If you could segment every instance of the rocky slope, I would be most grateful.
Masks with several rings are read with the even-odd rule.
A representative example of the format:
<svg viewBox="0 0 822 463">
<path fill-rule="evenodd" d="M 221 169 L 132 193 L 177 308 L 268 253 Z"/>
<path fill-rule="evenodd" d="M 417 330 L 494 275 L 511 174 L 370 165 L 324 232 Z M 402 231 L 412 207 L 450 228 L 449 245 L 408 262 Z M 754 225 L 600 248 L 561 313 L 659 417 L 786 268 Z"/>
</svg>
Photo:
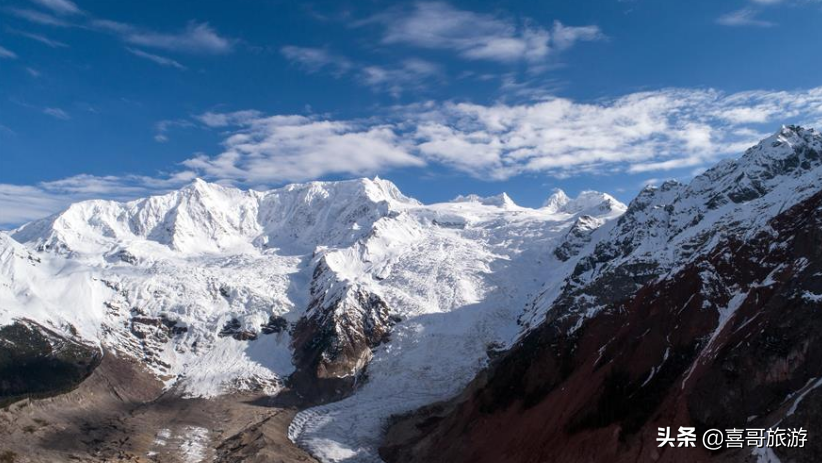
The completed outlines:
<svg viewBox="0 0 822 463">
<path fill-rule="evenodd" d="M 521 320 L 529 328 L 515 344 L 456 398 L 400 418 L 390 430 L 381 454 L 388 461 L 708 461 L 817 461 L 822 453 L 818 443 L 799 449 L 776 448 L 772 451 L 745 449 L 709 453 L 704 449 L 658 449 L 656 427 L 696 426 L 699 432 L 711 428 L 819 427 L 819 367 L 822 290 L 822 138 L 817 132 L 788 126 L 746 152 L 739 160 L 723 162 L 686 185 L 670 183 L 643 191 L 611 229 L 582 257 L 564 283 L 542 293 Z"/>
</svg>

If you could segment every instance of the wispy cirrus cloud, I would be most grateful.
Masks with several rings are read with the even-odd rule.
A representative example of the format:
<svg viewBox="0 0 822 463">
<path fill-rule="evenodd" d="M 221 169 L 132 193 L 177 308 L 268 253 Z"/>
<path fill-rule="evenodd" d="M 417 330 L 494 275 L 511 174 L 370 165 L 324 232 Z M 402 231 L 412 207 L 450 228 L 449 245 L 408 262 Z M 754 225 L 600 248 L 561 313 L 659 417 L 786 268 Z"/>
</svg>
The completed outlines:
<svg viewBox="0 0 822 463">
<path fill-rule="evenodd" d="M 324 70 L 329 70 L 332 75 L 341 76 L 349 72 L 354 66 L 353 62 L 347 58 L 343 56 L 335 54 L 324 48 L 305 47 L 289 45 L 281 48 L 281 52 L 285 58 L 304 69 L 306 72 L 315 73 Z"/>
<path fill-rule="evenodd" d="M 48 12 L 24 8 L 8 8 L 3 11 L 17 17 L 36 24 L 58 27 L 78 27 L 114 35 L 130 45 L 176 52 L 206 54 L 225 54 L 232 51 L 236 41 L 218 33 L 215 29 L 205 22 L 190 21 L 182 30 L 171 32 L 158 31 L 132 24 L 96 17 L 79 9 L 76 4 L 67 0 L 31 0 L 35 3 L 51 11 Z M 23 35 L 51 46 L 66 45 L 48 39 L 44 36 L 27 32 Z"/>
<path fill-rule="evenodd" d="M 721 25 L 728 26 L 745 26 L 768 27 L 772 27 L 776 24 L 766 20 L 758 19 L 759 10 L 747 7 L 727 13 L 719 17 L 716 22 Z"/>
<path fill-rule="evenodd" d="M 129 44 L 158 49 L 181 52 L 211 54 L 224 54 L 230 52 L 233 47 L 233 41 L 220 35 L 207 23 L 200 23 L 192 21 L 181 31 L 173 33 L 159 32 L 142 28 L 125 23 L 101 19 L 91 21 L 92 26 L 104 31 L 113 33 Z"/>
<path fill-rule="evenodd" d="M 442 72 L 439 66 L 428 61 L 416 58 L 409 58 L 401 61 L 398 65 L 390 66 L 369 65 L 361 68 L 358 77 L 360 83 L 375 90 L 389 92 L 393 97 L 398 97 L 405 91 L 409 89 L 424 89 L 426 81 L 440 77 Z"/>
<path fill-rule="evenodd" d="M 778 25 L 774 21 L 761 18 L 762 14 L 769 11 L 774 11 L 773 7 L 782 6 L 780 7 L 789 6 L 798 7 L 811 4 L 819 4 L 821 0 L 749 0 L 751 5 L 726 13 L 717 18 L 716 22 L 721 25 L 735 27 L 742 27 L 746 26 L 759 27 L 772 27 Z"/>
<path fill-rule="evenodd" d="M 48 107 L 43 109 L 43 113 L 54 118 L 62 120 L 67 120 L 71 119 L 70 115 L 62 109 L 54 107 Z"/>
<path fill-rule="evenodd" d="M 358 23 L 358 25 L 378 24 L 383 27 L 382 43 L 390 45 L 400 44 L 422 48 L 452 51 L 464 59 L 493 61 L 505 63 L 522 62 L 538 63 L 555 53 L 569 48 L 578 42 L 600 40 L 606 37 L 596 25 L 589 25 L 577 27 L 564 25 L 556 20 L 550 30 L 529 22 L 517 23 L 510 19 L 458 9 L 444 2 L 417 2 L 410 10 L 400 8 L 383 13 Z"/>
<path fill-rule="evenodd" d="M 73 15 L 82 13 L 82 10 L 73 2 L 69 0 L 31 0 L 32 2 L 50 10 L 58 14 L 65 15 Z"/>
<path fill-rule="evenodd" d="M 16 53 L 2 46 L 0 46 L 0 59 L 4 58 L 7 59 L 16 59 L 17 57 Z"/>
<path fill-rule="evenodd" d="M 52 48 L 67 48 L 70 46 L 68 44 L 55 40 L 51 39 L 44 35 L 23 31 L 12 29 L 8 29 L 9 32 L 20 36 L 25 37 L 38 42 Z"/>
<path fill-rule="evenodd" d="M 136 56 L 153 62 L 159 65 L 167 67 L 172 67 L 181 70 L 185 70 L 187 68 L 175 60 L 169 58 L 154 54 L 150 53 L 137 49 L 126 47 L 127 51 Z"/>
<path fill-rule="evenodd" d="M 193 127 L 195 124 L 191 121 L 187 119 L 176 119 L 174 120 L 163 120 L 156 123 L 155 126 L 156 131 L 155 133 L 154 140 L 160 143 L 164 143 L 169 141 L 168 133 L 173 128 L 186 128 Z"/>
<path fill-rule="evenodd" d="M 318 48 L 291 46 L 285 46 L 280 50 L 284 57 L 309 73 L 314 73 L 326 70 L 334 77 L 339 78 L 347 75 L 352 77 L 357 83 L 378 92 L 386 92 L 398 98 L 402 93 L 410 89 L 420 90 L 424 88 L 427 81 L 441 76 L 442 72 L 439 66 L 429 61 L 417 58 L 409 58 L 403 59 L 396 63 L 388 65 L 357 63 L 343 56 L 335 54 L 324 48 Z"/>
<path fill-rule="evenodd" d="M 67 21 L 54 16 L 50 14 L 41 12 L 36 10 L 21 8 L 10 8 L 5 10 L 7 12 L 15 16 L 30 22 L 42 25 L 45 25 L 57 27 L 70 27 L 74 25 Z"/>
</svg>

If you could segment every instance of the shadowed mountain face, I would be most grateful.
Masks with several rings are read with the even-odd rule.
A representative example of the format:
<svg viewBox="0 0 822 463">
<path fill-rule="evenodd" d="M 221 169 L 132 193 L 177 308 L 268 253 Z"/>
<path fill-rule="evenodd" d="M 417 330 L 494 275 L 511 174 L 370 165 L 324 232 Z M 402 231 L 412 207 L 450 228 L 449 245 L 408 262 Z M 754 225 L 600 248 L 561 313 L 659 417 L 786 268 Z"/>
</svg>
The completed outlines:
<svg viewBox="0 0 822 463">
<path fill-rule="evenodd" d="M 742 214 L 711 231 L 710 245 L 691 253 L 689 258 L 665 271 L 666 260 L 645 259 L 645 267 L 634 266 L 629 252 L 610 257 L 623 262 L 612 266 L 609 259 L 582 261 L 577 270 L 600 266 L 602 277 L 574 285 L 587 276 L 577 271 L 554 306 L 544 322 L 531 329 L 518 343 L 477 378 L 459 397 L 399 418 L 389 431 L 380 455 L 389 462 L 563 462 L 706 461 L 758 461 L 750 448 L 710 453 L 703 448 L 657 448 L 657 427 L 696 426 L 698 435 L 708 429 L 798 427 L 820 430 L 822 357 L 822 194 L 817 183 L 806 178 L 795 186 L 806 199 L 769 217 L 760 217 L 746 225 Z M 804 448 L 774 448 L 781 461 L 812 462 L 822 457 L 822 443 L 810 441 Z M 597 310 L 587 311 L 573 307 L 578 293 L 600 300 Z M 620 239 L 597 247 L 605 250 L 614 243 L 647 248 L 648 242 Z M 804 147 L 798 148 L 799 160 L 786 170 L 802 169 Z M 606 290 L 613 287 L 627 289 L 632 285 L 638 289 L 621 294 Z M 619 224 L 630 221 L 634 202 Z M 767 198 L 767 186 L 755 198 Z M 675 217 L 675 207 L 669 207 L 668 217 Z M 661 234 L 657 229 L 636 233 Z M 670 220 L 661 228 L 670 233 Z M 808 159 L 819 159 L 815 150 Z"/>
<path fill-rule="evenodd" d="M 0 405 L 4 405 L 26 397 L 44 397 L 65 392 L 76 386 L 92 373 L 101 360 L 101 354 L 98 349 L 65 337 L 36 323 L 27 321 L 19 321 L 10 325 L 0 327 Z"/>
</svg>

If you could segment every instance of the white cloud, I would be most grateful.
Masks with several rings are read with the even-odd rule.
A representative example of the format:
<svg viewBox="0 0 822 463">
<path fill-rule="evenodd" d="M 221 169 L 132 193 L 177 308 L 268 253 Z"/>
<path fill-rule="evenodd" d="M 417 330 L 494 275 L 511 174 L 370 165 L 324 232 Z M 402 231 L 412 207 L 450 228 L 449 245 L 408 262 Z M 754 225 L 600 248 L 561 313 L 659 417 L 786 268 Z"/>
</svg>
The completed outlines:
<svg viewBox="0 0 822 463">
<path fill-rule="evenodd" d="M 330 69 L 333 75 L 339 76 L 348 72 L 353 67 L 353 63 L 345 57 L 334 54 L 326 49 L 294 46 L 285 46 L 281 48 L 281 53 L 289 60 L 297 64 L 310 73 L 315 73 L 326 68 Z"/>
<path fill-rule="evenodd" d="M 69 15 L 82 13 L 76 4 L 69 0 L 32 0 L 33 2 L 51 10 L 59 14 Z"/>
<path fill-rule="evenodd" d="M 192 122 L 186 119 L 179 119 L 175 120 L 164 120 L 157 122 L 155 126 L 156 132 L 154 138 L 154 140 L 160 143 L 164 143 L 168 141 L 168 132 L 173 128 L 186 128 L 195 126 Z"/>
<path fill-rule="evenodd" d="M 444 2 L 418 2 L 411 11 L 397 10 L 376 16 L 359 24 L 382 24 L 385 29 L 382 41 L 386 44 L 403 44 L 432 49 L 453 50 L 465 59 L 515 62 L 519 61 L 538 62 L 543 60 L 555 51 L 566 49 L 579 41 L 599 40 L 604 37 L 597 26 L 569 27 L 556 21 L 551 31 L 528 23 L 518 24 L 509 19 L 457 9 Z"/>
<path fill-rule="evenodd" d="M 424 165 L 423 161 L 408 152 L 397 134 L 390 125 L 362 125 L 352 121 L 340 121 L 318 120 L 301 116 L 251 117 L 246 113 L 239 116 L 235 113 L 223 115 L 209 113 L 199 118 L 212 126 L 232 126 L 236 129 L 223 141 L 224 151 L 215 157 L 199 156 L 183 162 L 186 167 L 207 176 L 250 183 L 266 183 L 314 179 L 332 174 L 351 175 L 364 175 L 383 171 L 393 168 Z"/>
<path fill-rule="evenodd" d="M 206 113 L 198 118 L 209 127 L 229 128 L 224 143 L 226 150 L 216 157 L 200 156 L 184 163 L 187 167 L 209 177 L 256 183 L 302 180 L 333 174 L 359 175 L 397 167 L 430 164 L 444 165 L 479 178 L 502 179 L 529 173 L 566 177 L 586 172 L 647 172 L 702 167 L 724 157 L 739 154 L 782 124 L 814 122 L 822 118 L 822 87 L 805 91 L 785 92 L 756 91 L 727 94 L 714 90 L 671 89 L 630 94 L 619 98 L 589 103 L 557 98 L 526 104 L 511 104 L 433 103 L 394 108 L 394 113 L 370 122 L 325 120 L 294 116 L 265 116 L 253 110 L 233 113 Z"/>
<path fill-rule="evenodd" d="M 176 61 L 172 59 L 154 54 L 148 53 L 141 50 L 132 48 L 126 47 L 127 51 L 128 51 L 134 55 L 148 60 L 165 67 L 173 67 L 185 71 L 186 67 Z"/>
<path fill-rule="evenodd" d="M 442 72 L 438 65 L 419 58 L 407 58 L 394 65 L 381 65 L 356 63 L 345 57 L 333 53 L 323 48 L 313 48 L 293 46 L 286 46 L 281 49 L 281 53 L 289 60 L 303 68 L 307 73 L 315 73 L 325 69 L 329 69 L 332 76 L 339 78 L 345 75 L 352 75 L 356 82 L 373 90 L 387 92 L 396 97 L 408 89 L 423 89 L 427 80 L 441 76 Z"/>
<path fill-rule="evenodd" d="M 62 42 L 54 40 L 42 35 L 23 31 L 11 30 L 10 32 L 36 41 L 46 45 L 52 48 L 66 48 L 69 46 Z"/>
<path fill-rule="evenodd" d="M 216 54 L 222 54 L 230 52 L 233 46 L 233 41 L 220 35 L 207 23 L 190 22 L 183 31 L 176 33 L 164 33 L 140 28 L 129 24 L 103 19 L 98 19 L 91 22 L 92 26 L 98 29 L 116 34 L 127 43 L 140 46 L 182 52 Z"/>
<path fill-rule="evenodd" d="M 593 41 L 602 39 L 603 35 L 599 28 L 595 26 L 569 27 L 564 25 L 556 20 L 552 32 L 554 45 L 557 49 L 562 50 L 572 47 L 576 42 L 583 41 Z"/>
<path fill-rule="evenodd" d="M 74 176 L 53 181 L 41 182 L 38 186 L 48 192 L 63 194 L 71 196 L 91 196 L 102 195 L 109 196 L 126 197 L 145 192 L 146 188 L 139 182 L 133 182 L 140 177 L 97 176 L 84 174 Z"/>
<path fill-rule="evenodd" d="M 262 113 L 256 110 L 245 110 L 228 113 L 223 113 L 207 112 L 197 116 L 195 118 L 210 128 L 217 128 L 231 126 L 237 126 L 250 125 L 256 120 L 262 118 Z"/>
<path fill-rule="evenodd" d="M 0 46 L 0 58 L 11 59 L 16 59 L 17 55 L 13 52 L 4 47 Z"/>
<path fill-rule="evenodd" d="M 138 45 L 175 51 L 222 54 L 231 51 L 232 41 L 221 36 L 206 23 L 190 22 L 183 32 L 175 34 L 160 33 L 151 31 L 135 31 L 125 34 L 124 39 L 129 42 Z"/>
<path fill-rule="evenodd" d="M 744 8 L 730 12 L 721 16 L 717 19 L 717 23 L 721 25 L 734 27 L 739 26 L 771 27 L 775 25 L 773 22 L 757 19 L 758 10 L 750 8 Z"/>
<path fill-rule="evenodd" d="M 429 160 L 447 165 L 481 178 L 505 179 L 523 173 L 540 173 L 564 177 L 582 172 L 628 171 L 633 172 L 657 171 L 700 166 L 726 156 L 740 153 L 766 135 L 757 129 L 766 123 L 812 122 L 822 117 L 822 87 L 806 91 L 788 92 L 748 92 L 726 95 L 718 91 L 673 89 L 632 94 L 619 98 L 591 104 L 556 98 L 532 104 L 488 106 L 464 103 L 445 105 L 421 115 L 411 133 L 419 153 Z"/>
<path fill-rule="evenodd" d="M 207 23 L 190 21 L 183 30 L 175 33 L 160 32 L 125 23 L 102 18 L 97 18 L 85 13 L 80 17 L 70 21 L 65 18 L 66 13 L 84 13 L 73 3 L 66 0 L 32 0 L 62 15 L 61 17 L 30 9 L 12 8 L 5 9 L 8 13 L 37 24 L 64 27 L 75 27 L 109 33 L 132 45 L 169 51 L 206 54 L 223 54 L 231 52 L 235 41 L 222 36 Z M 26 32 L 21 34 L 54 47 L 66 46 L 64 44 L 50 40 L 42 36 Z"/>
<path fill-rule="evenodd" d="M 37 24 L 59 27 L 70 27 L 72 24 L 52 15 L 29 9 L 11 8 L 5 11 L 7 11 L 13 15 Z"/>
<path fill-rule="evenodd" d="M 360 83 L 376 91 L 386 91 L 396 98 L 409 89 L 421 89 L 425 87 L 424 83 L 429 79 L 441 76 L 441 69 L 435 64 L 422 59 L 410 58 L 404 60 L 396 66 L 387 66 L 369 65 L 361 68 L 358 77 Z"/>
<path fill-rule="evenodd" d="M 57 119 L 65 120 L 69 120 L 70 118 L 69 114 L 65 111 L 59 108 L 53 107 L 48 107 L 43 110 L 44 114 L 48 115 Z"/>
</svg>

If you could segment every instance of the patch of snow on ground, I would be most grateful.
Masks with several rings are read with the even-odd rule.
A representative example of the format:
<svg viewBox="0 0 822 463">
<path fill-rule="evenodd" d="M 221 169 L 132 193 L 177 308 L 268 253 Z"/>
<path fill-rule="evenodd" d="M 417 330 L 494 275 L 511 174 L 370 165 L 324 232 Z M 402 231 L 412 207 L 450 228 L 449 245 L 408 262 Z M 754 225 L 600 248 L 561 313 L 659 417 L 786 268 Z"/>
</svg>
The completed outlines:
<svg viewBox="0 0 822 463">
<path fill-rule="evenodd" d="M 208 430 L 202 427 L 188 426 L 183 429 L 183 441 L 180 446 L 181 455 L 186 463 L 199 463 L 203 462 L 206 456 L 208 437 Z"/>
</svg>

